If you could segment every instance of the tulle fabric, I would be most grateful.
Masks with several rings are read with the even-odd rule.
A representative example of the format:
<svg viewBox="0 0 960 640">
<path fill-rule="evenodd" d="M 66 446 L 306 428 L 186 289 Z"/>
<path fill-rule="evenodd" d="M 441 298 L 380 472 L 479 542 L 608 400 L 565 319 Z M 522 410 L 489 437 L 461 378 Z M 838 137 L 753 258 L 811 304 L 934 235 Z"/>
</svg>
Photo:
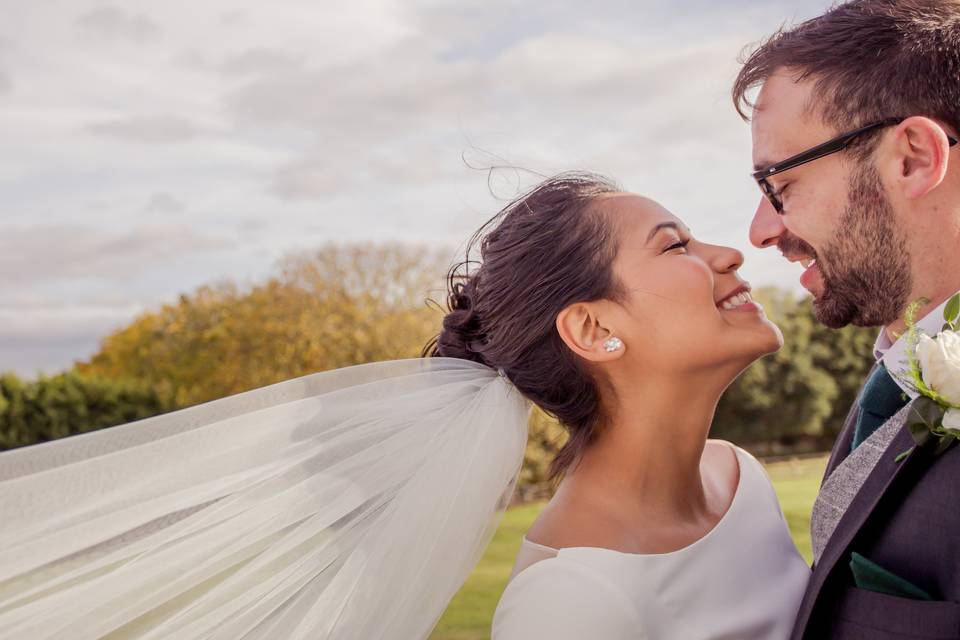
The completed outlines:
<svg viewBox="0 0 960 640">
<path fill-rule="evenodd" d="M 0 638 L 287 639 L 413 639 L 426 637 L 484 550 L 514 489 L 523 456 L 530 405 L 510 383 L 486 366 L 458 359 L 432 358 L 373 363 L 312 375 L 142 421 L 0 454 Z"/>
</svg>

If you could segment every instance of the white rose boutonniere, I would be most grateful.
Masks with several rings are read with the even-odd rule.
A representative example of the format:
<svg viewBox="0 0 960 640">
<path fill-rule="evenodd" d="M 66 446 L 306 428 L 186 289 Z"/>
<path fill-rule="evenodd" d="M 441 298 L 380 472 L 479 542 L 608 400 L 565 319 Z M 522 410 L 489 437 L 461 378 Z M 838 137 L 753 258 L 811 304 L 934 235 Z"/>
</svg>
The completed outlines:
<svg viewBox="0 0 960 640">
<path fill-rule="evenodd" d="M 915 441 L 920 446 L 936 440 L 936 454 L 941 454 L 960 438 L 960 332 L 960 293 L 949 300 L 944 309 L 945 323 L 941 332 L 932 337 L 920 332 L 916 326 L 915 317 L 917 310 L 929 301 L 920 300 L 911 304 L 907 311 L 906 318 L 908 330 L 908 355 L 910 367 L 908 383 L 916 390 L 920 397 L 913 403 L 908 424 Z"/>
</svg>

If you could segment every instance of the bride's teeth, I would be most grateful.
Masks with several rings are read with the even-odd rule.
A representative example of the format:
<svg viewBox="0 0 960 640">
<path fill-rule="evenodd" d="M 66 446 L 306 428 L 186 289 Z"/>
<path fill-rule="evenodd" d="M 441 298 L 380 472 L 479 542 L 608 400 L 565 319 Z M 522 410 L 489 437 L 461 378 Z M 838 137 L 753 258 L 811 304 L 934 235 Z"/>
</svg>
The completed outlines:
<svg viewBox="0 0 960 640">
<path fill-rule="evenodd" d="M 806 259 L 800 261 L 803 267 L 805 268 L 809 268 L 815 261 L 812 259 Z"/>
<path fill-rule="evenodd" d="M 721 303 L 720 307 L 725 310 L 732 310 L 737 308 L 740 306 L 752 303 L 753 301 L 752 297 L 749 292 L 742 292 L 728 298 Z"/>
</svg>

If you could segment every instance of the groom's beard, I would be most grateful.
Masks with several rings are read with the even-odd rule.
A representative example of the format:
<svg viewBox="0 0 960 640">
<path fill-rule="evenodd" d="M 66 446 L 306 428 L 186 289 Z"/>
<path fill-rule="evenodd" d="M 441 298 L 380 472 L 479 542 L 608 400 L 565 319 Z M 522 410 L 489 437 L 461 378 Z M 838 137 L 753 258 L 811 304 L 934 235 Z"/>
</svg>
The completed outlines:
<svg viewBox="0 0 960 640">
<path fill-rule="evenodd" d="M 816 259 L 824 282 L 824 293 L 813 301 L 814 315 L 818 321 L 830 328 L 841 328 L 850 324 L 857 326 L 885 326 L 897 320 L 907 305 L 912 285 L 909 256 L 904 235 L 897 228 L 895 215 L 875 168 L 865 164 L 852 175 L 847 204 L 839 219 L 834 238 L 819 254 L 809 244 L 793 236 L 783 238 L 777 246 L 788 255 L 808 255 Z"/>
</svg>

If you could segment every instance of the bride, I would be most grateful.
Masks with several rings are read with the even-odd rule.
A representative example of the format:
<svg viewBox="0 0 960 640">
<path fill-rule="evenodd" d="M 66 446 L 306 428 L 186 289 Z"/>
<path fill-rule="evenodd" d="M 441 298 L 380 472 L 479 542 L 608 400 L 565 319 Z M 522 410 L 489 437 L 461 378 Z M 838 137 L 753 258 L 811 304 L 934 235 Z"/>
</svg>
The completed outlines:
<svg viewBox="0 0 960 640">
<path fill-rule="evenodd" d="M 525 395 L 558 417 L 571 437 L 552 464 L 553 475 L 564 475 L 557 492 L 524 537 L 510 581 L 498 605 L 493 623 L 493 640 L 598 638 L 775 639 L 789 636 L 810 572 L 794 545 L 768 476 L 755 457 L 726 442 L 706 439 L 721 392 L 755 359 L 782 347 L 782 336 L 750 296 L 750 286 L 736 275 L 744 257 L 737 251 L 696 240 L 682 222 L 652 200 L 597 184 L 555 185 L 523 204 L 536 229 L 556 225 L 554 238 L 505 221 L 488 246 L 471 301 L 479 317 L 471 331 L 489 337 L 482 356 L 502 367 Z M 534 268 L 517 248 L 525 244 L 542 260 Z M 516 326 L 496 326 L 508 315 Z"/>
<path fill-rule="evenodd" d="M 0 454 L 0 638 L 345 638 L 425 638 L 480 556 L 512 492 L 522 459 L 531 402 L 560 419 L 571 435 L 552 465 L 560 489 L 526 536 L 493 622 L 493 638 L 786 638 L 810 572 L 793 545 L 771 485 L 759 463 L 739 447 L 706 438 L 719 395 L 752 360 L 778 349 L 783 340 L 735 274 L 743 259 L 738 252 L 696 241 L 681 222 L 657 204 L 588 174 L 565 174 L 546 181 L 502 211 L 477 234 L 482 261 L 473 273 L 450 272 L 449 311 L 425 358 L 368 364 L 308 376 L 150 419 Z"/>
</svg>

